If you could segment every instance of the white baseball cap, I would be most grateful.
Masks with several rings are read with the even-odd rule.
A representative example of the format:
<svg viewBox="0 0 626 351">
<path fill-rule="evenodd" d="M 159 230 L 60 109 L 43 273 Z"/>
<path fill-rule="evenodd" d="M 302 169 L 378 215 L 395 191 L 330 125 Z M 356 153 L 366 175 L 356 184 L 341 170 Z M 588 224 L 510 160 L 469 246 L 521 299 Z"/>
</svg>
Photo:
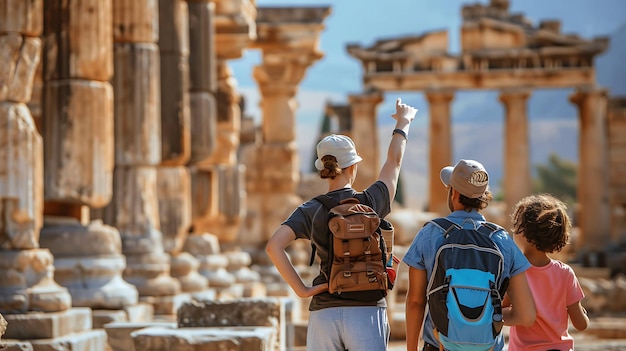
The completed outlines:
<svg viewBox="0 0 626 351">
<path fill-rule="evenodd" d="M 465 160 L 461 159 L 454 167 L 450 166 L 444 167 L 440 173 L 440 178 L 444 185 L 451 186 L 460 193 L 465 196 L 471 198 L 478 198 L 483 196 L 488 187 L 488 182 L 489 178 L 487 172 L 482 164 L 473 160 Z"/>
<path fill-rule="evenodd" d="M 361 161 L 363 159 L 357 154 L 354 142 L 348 137 L 344 135 L 331 134 L 325 137 L 318 143 L 316 148 L 318 157 L 315 162 L 315 167 L 320 171 L 324 169 L 324 165 L 321 159 L 325 156 L 328 155 L 334 156 L 337 160 L 339 168 L 343 169 Z"/>
</svg>

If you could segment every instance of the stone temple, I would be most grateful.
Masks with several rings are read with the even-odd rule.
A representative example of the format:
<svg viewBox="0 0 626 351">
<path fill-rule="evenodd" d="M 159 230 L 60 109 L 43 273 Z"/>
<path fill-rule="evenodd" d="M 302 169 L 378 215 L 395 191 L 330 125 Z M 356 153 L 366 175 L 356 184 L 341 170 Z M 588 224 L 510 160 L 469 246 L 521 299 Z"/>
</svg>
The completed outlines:
<svg viewBox="0 0 626 351">
<path fill-rule="evenodd" d="M 324 190 L 311 174 L 301 172 L 296 131 L 297 90 L 308 69 L 324 56 L 318 43 L 332 6 L 260 7 L 252 0 L 0 0 L 0 219 L 0 343 L 6 350 L 145 351 L 170 350 L 304 350 L 308 300 L 298 298 L 278 275 L 262 249 L 275 228 L 302 201 Z M 521 14 L 510 13 L 508 0 L 493 0 L 489 3 L 462 6 L 461 54 L 448 53 L 448 32 L 440 31 L 382 40 L 369 47 L 349 43 L 346 49 L 363 71 L 363 93 L 348 96 L 349 104 L 319 106 L 334 122 L 335 130 L 353 137 L 363 159 L 355 188 L 363 188 L 375 179 L 380 166 L 376 111 L 386 91 L 423 92 L 429 105 L 430 170 L 451 164 L 451 103 L 457 90 L 498 90 L 505 110 L 505 175 L 505 208 L 532 192 L 526 104 L 534 88 L 574 88 L 570 101 L 578 108 L 580 143 L 577 192 L 579 211 L 576 242 L 563 257 L 575 266 L 588 295 L 584 303 L 597 321 L 581 338 L 596 346 L 599 339 L 626 338 L 623 323 L 611 313 L 626 313 L 626 141 L 626 97 L 616 97 L 596 83 L 594 59 L 611 45 L 606 38 L 587 39 L 561 32 L 558 20 L 532 24 Z M 400 256 L 424 221 L 448 210 L 435 173 L 430 172 L 429 212 L 395 206 L 389 218 L 396 228 L 395 254 Z M 258 126 L 246 113 L 229 60 L 240 58 L 246 50 L 259 50 L 263 59 L 253 72 L 261 98 L 262 122 Z M 404 339 L 403 297 L 407 278 L 402 274 L 388 301 L 393 340 Z M 309 265 L 309 243 L 290 247 L 292 258 L 307 280 L 317 271 Z M 492 213 L 493 221 L 505 221 L 506 213 Z"/>
</svg>

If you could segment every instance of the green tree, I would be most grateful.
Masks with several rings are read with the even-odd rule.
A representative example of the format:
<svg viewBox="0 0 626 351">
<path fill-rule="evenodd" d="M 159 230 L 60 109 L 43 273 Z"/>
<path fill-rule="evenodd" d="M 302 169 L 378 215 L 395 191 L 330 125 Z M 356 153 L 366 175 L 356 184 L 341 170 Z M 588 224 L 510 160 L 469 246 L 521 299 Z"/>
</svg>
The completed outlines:
<svg viewBox="0 0 626 351">
<path fill-rule="evenodd" d="M 557 154 L 550 154 L 547 164 L 539 164 L 535 166 L 537 171 L 537 176 L 534 180 L 533 188 L 535 193 L 549 193 L 555 196 L 569 204 L 575 203 L 576 199 L 577 177 L 577 165 L 573 162 L 562 159 Z"/>
</svg>

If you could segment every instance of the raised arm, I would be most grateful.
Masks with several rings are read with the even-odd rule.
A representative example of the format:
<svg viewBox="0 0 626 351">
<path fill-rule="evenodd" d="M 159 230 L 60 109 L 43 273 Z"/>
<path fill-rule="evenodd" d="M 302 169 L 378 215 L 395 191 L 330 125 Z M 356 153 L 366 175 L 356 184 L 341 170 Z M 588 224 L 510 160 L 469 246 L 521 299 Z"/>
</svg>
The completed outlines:
<svg viewBox="0 0 626 351">
<path fill-rule="evenodd" d="M 399 97 L 396 102 L 396 113 L 391 116 L 397 121 L 394 130 L 388 150 L 386 159 L 380 172 L 378 180 L 385 183 L 389 192 L 390 202 L 394 200 L 399 175 L 407 140 L 404 136 L 408 136 L 410 123 L 415 117 L 418 110 L 411 106 L 402 103 Z M 395 132 L 399 130 L 402 132 Z"/>
</svg>

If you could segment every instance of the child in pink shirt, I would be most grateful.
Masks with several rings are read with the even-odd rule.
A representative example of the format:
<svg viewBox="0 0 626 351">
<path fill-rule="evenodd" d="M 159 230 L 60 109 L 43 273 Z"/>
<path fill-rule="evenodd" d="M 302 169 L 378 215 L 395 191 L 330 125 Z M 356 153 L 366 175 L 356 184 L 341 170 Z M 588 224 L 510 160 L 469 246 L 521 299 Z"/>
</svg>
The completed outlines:
<svg viewBox="0 0 626 351">
<path fill-rule="evenodd" d="M 527 279 L 535 301 L 536 309 L 536 320 L 532 327 L 512 326 L 510 331 L 508 351 L 554 350 L 565 351 L 573 350 L 574 345 L 573 337 L 568 333 L 569 319 L 575 328 L 582 331 L 587 328 L 589 321 L 586 311 L 580 302 L 584 295 L 574 271 L 567 264 L 549 257 L 549 253 L 560 251 L 568 241 L 571 227 L 565 204 L 551 195 L 541 194 L 526 197 L 517 204 L 512 216 L 514 239 L 532 266 L 526 272 Z M 505 296 L 504 307 L 510 304 Z"/>
</svg>

